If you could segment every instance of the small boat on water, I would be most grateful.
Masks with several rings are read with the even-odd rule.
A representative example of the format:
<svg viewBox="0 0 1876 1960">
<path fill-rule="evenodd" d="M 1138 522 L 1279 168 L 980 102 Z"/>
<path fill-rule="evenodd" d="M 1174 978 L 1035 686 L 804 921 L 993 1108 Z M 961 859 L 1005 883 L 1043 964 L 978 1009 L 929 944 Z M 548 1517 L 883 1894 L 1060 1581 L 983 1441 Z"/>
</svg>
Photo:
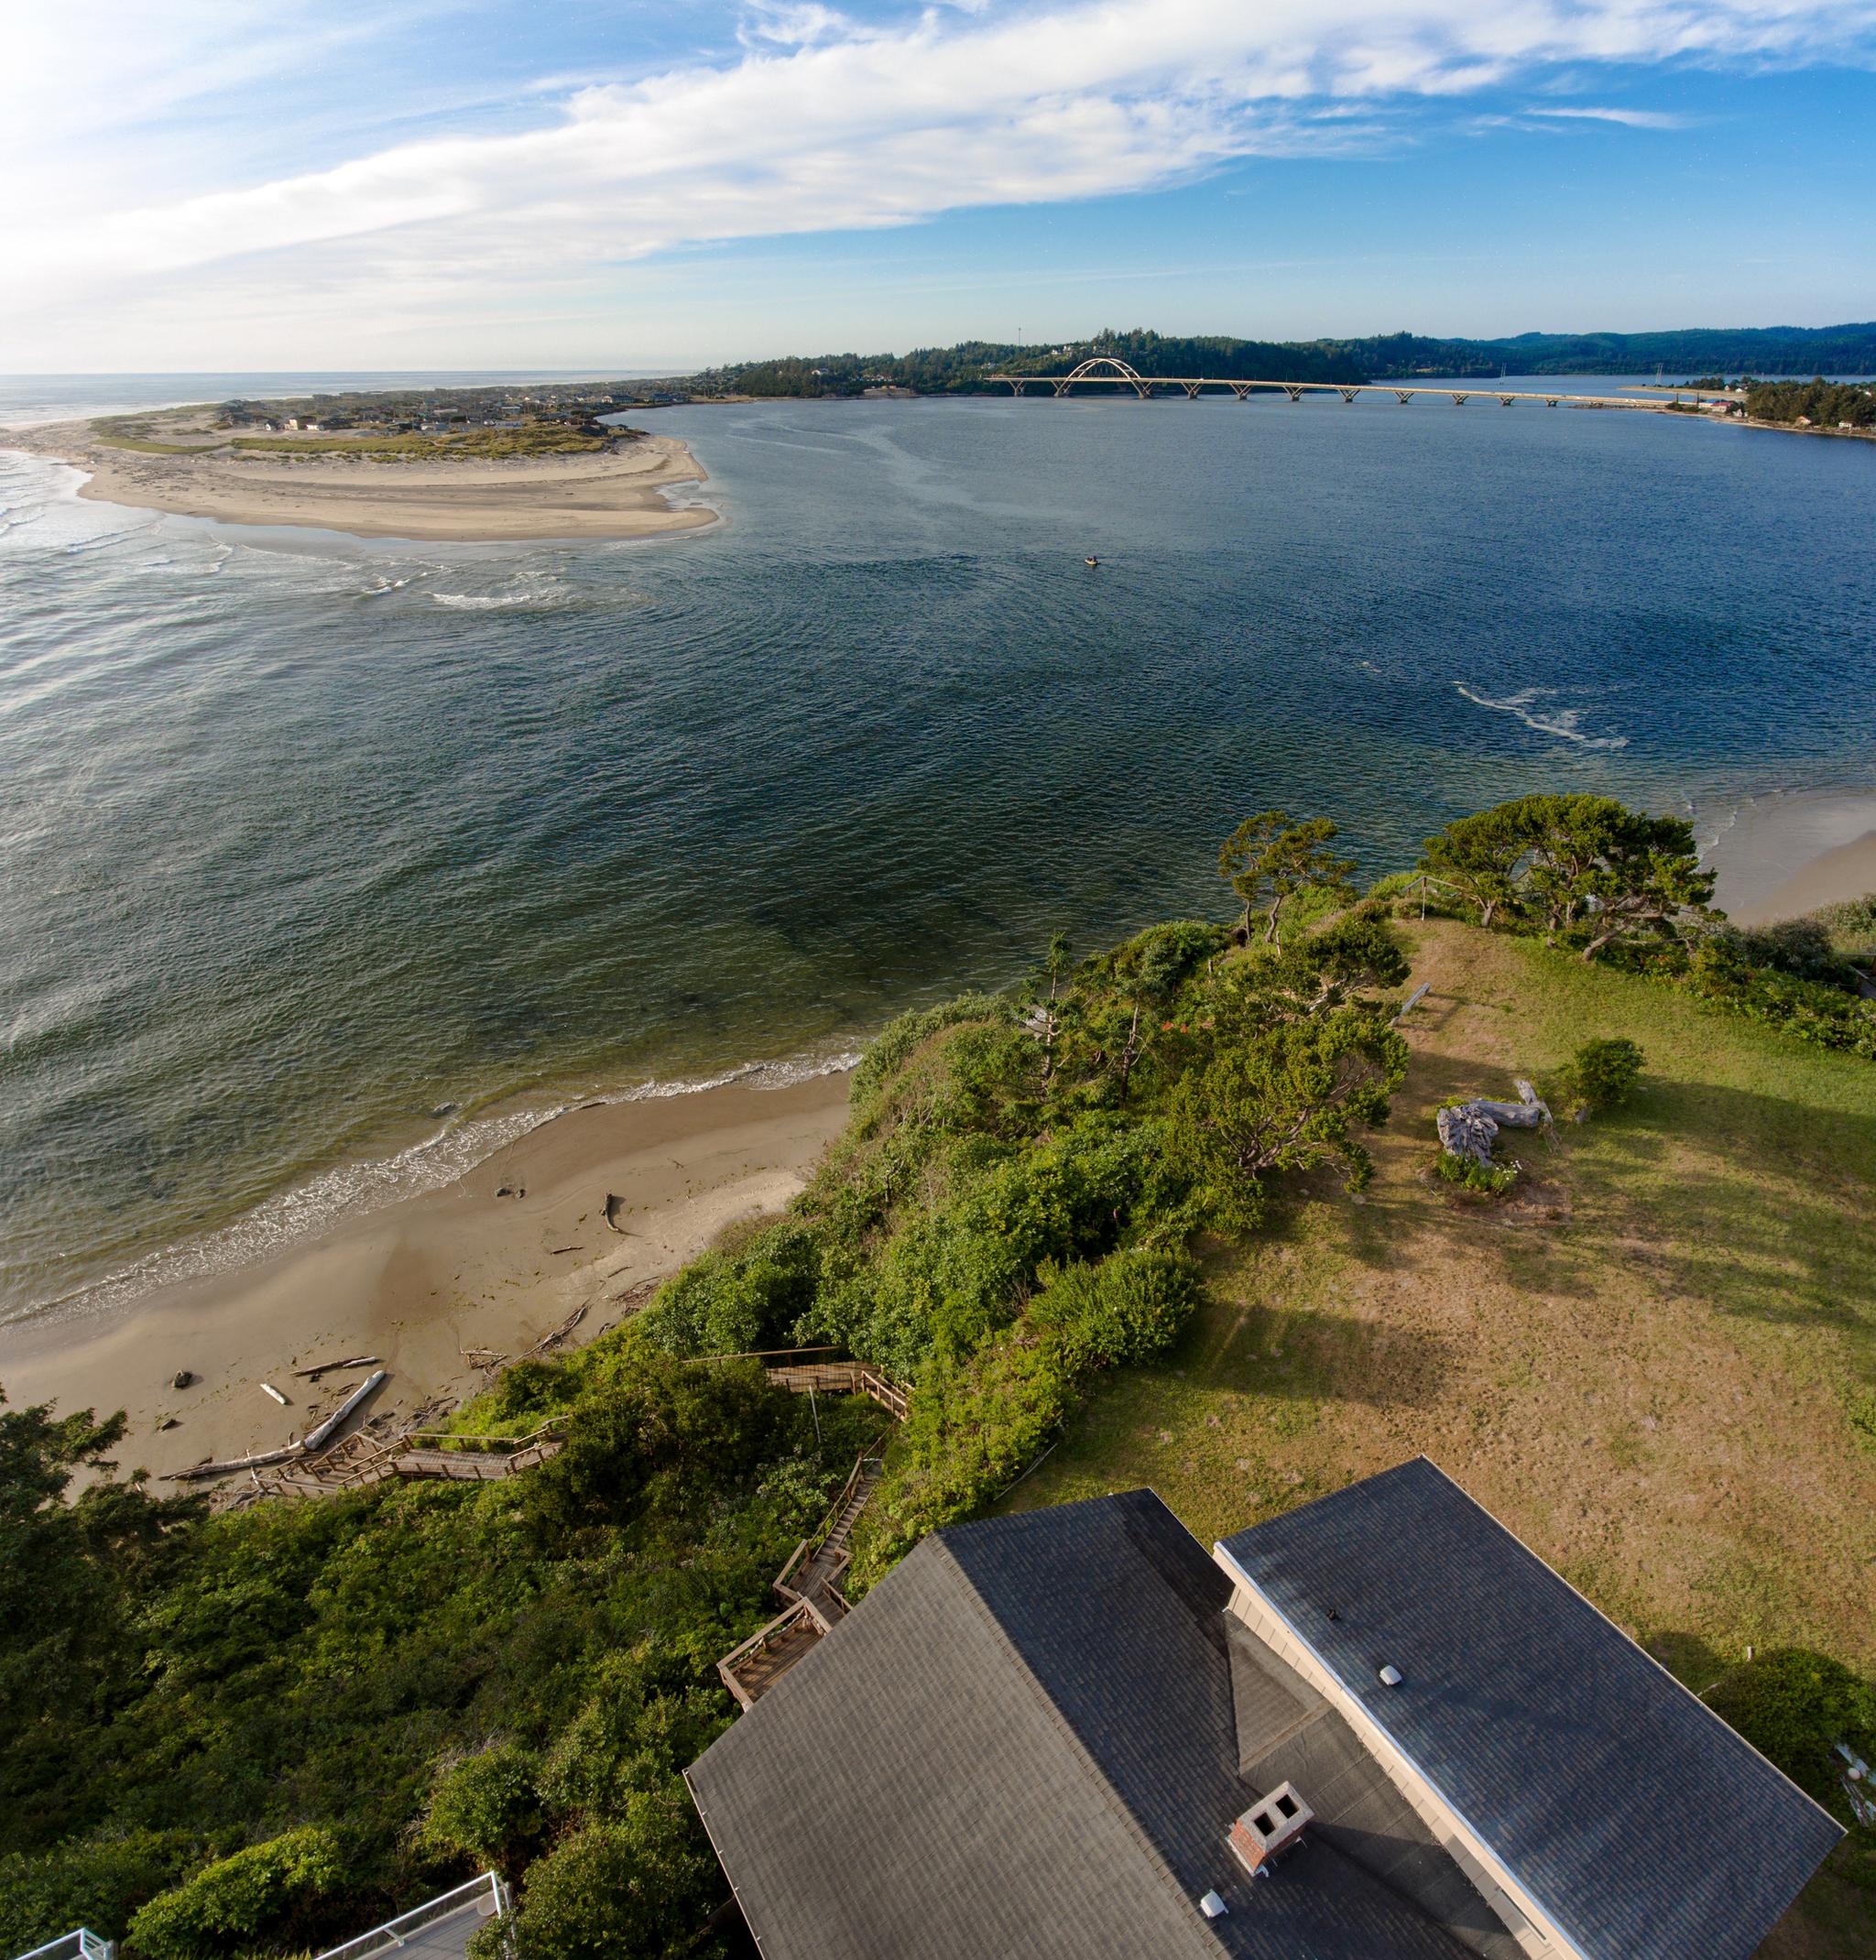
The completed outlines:
<svg viewBox="0 0 1876 1960">
<path fill-rule="evenodd" d="M 1098 566 L 1099 561 L 1096 556 L 1086 556 L 1085 560 L 1085 564 L 1091 568 Z"/>
</svg>

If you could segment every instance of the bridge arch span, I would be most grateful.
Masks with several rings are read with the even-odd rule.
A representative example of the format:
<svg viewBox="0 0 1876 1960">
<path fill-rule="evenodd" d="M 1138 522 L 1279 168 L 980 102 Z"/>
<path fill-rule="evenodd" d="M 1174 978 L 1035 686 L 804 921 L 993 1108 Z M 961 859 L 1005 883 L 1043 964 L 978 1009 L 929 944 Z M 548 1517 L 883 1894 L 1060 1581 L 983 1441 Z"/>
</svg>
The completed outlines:
<svg viewBox="0 0 1876 1960">
<path fill-rule="evenodd" d="M 1099 355 L 1082 362 L 1054 386 L 1057 396 L 1065 394 L 1074 382 L 1090 378 L 1116 381 L 1133 387 L 1142 399 L 1150 393 L 1151 382 L 1141 376 L 1126 362 L 1115 356 Z"/>
</svg>

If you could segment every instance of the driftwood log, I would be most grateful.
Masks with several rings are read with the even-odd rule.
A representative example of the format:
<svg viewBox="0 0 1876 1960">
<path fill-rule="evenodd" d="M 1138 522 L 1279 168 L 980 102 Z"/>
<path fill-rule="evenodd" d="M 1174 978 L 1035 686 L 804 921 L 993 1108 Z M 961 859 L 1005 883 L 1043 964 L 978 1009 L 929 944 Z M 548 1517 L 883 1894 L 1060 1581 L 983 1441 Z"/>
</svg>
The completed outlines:
<svg viewBox="0 0 1876 1960">
<path fill-rule="evenodd" d="M 1440 1109 L 1435 1119 L 1442 1147 L 1454 1156 L 1468 1159 L 1483 1167 L 1490 1168 L 1494 1144 L 1500 1129 L 1508 1127 L 1536 1130 L 1549 1126 L 1553 1119 L 1546 1105 L 1537 1097 L 1532 1083 L 1520 1079 L 1515 1083 L 1520 1099 L 1517 1103 L 1480 1099 Z"/>
<path fill-rule="evenodd" d="M 291 1371 L 297 1377 L 317 1379 L 326 1373 L 377 1365 L 380 1356 L 356 1356 L 348 1359 L 326 1362 Z"/>
<path fill-rule="evenodd" d="M 323 1448 L 344 1421 L 377 1390 L 387 1378 L 387 1371 L 380 1368 L 352 1391 L 336 1410 L 308 1433 L 302 1445 L 308 1454 L 317 1453 Z"/>
</svg>

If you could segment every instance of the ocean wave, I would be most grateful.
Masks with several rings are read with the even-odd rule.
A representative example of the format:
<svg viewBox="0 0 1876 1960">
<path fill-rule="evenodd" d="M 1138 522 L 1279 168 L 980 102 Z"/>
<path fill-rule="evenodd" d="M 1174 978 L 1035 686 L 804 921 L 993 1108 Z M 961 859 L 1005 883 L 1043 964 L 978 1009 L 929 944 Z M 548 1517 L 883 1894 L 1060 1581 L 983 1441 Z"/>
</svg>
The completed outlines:
<svg viewBox="0 0 1876 1960">
<path fill-rule="evenodd" d="M 743 1064 L 706 1077 L 647 1080 L 620 1089 L 557 1101 L 551 1105 L 450 1121 L 431 1136 L 388 1157 L 356 1160 L 329 1167 L 201 1238 L 156 1250 L 118 1271 L 57 1298 L 0 1313 L 0 1325 L 44 1318 L 82 1318 L 122 1307 L 159 1288 L 252 1266 L 310 1241 L 338 1224 L 446 1187 L 539 1129 L 576 1108 L 672 1098 L 736 1084 L 758 1090 L 780 1090 L 853 1068 L 860 1051 L 842 1050 Z"/>
<path fill-rule="evenodd" d="M 544 609 L 563 603 L 558 596 L 532 592 L 503 594 L 470 594 L 433 592 L 430 596 L 438 604 L 454 609 L 474 610 L 502 610 L 531 606 Z"/>
<path fill-rule="evenodd" d="M 1533 704 L 1554 694 L 1555 690 L 1529 688 L 1498 701 L 1483 695 L 1459 682 L 1454 684 L 1462 696 L 1485 708 L 1511 714 L 1534 731 L 1552 735 L 1593 749 L 1617 750 L 1628 746 L 1628 736 L 1593 736 L 1583 733 L 1580 727 L 1581 711 L 1572 708 L 1556 708 L 1542 713 L 1532 713 Z"/>
</svg>

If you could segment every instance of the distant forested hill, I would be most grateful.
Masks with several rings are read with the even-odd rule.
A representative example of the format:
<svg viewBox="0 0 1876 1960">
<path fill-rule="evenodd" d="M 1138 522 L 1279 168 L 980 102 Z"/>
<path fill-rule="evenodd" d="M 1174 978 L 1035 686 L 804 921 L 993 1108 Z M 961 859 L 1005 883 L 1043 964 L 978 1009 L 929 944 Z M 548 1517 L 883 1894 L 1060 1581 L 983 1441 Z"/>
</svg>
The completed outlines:
<svg viewBox="0 0 1876 1960">
<path fill-rule="evenodd" d="M 1671 378 L 1718 373 L 1795 376 L 1876 374 L 1876 322 L 1823 328 L 1691 329 L 1648 333 L 1525 334 L 1500 340 L 1438 339 L 1407 333 L 1273 343 L 1223 336 L 1170 337 L 1145 329 L 1108 330 L 1057 348 L 976 342 L 898 354 L 835 354 L 768 360 L 714 369 L 689 379 L 696 391 L 794 397 L 853 394 L 870 387 L 900 386 L 925 393 L 979 392 L 997 371 L 1060 376 L 1093 354 L 1113 354 L 1146 376 L 1207 376 L 1234 379 L 1340 381 L 1384 380 L 1427 375 L 1567 374 L 1651 375 L 1660 368 Z"/>
</svg>

